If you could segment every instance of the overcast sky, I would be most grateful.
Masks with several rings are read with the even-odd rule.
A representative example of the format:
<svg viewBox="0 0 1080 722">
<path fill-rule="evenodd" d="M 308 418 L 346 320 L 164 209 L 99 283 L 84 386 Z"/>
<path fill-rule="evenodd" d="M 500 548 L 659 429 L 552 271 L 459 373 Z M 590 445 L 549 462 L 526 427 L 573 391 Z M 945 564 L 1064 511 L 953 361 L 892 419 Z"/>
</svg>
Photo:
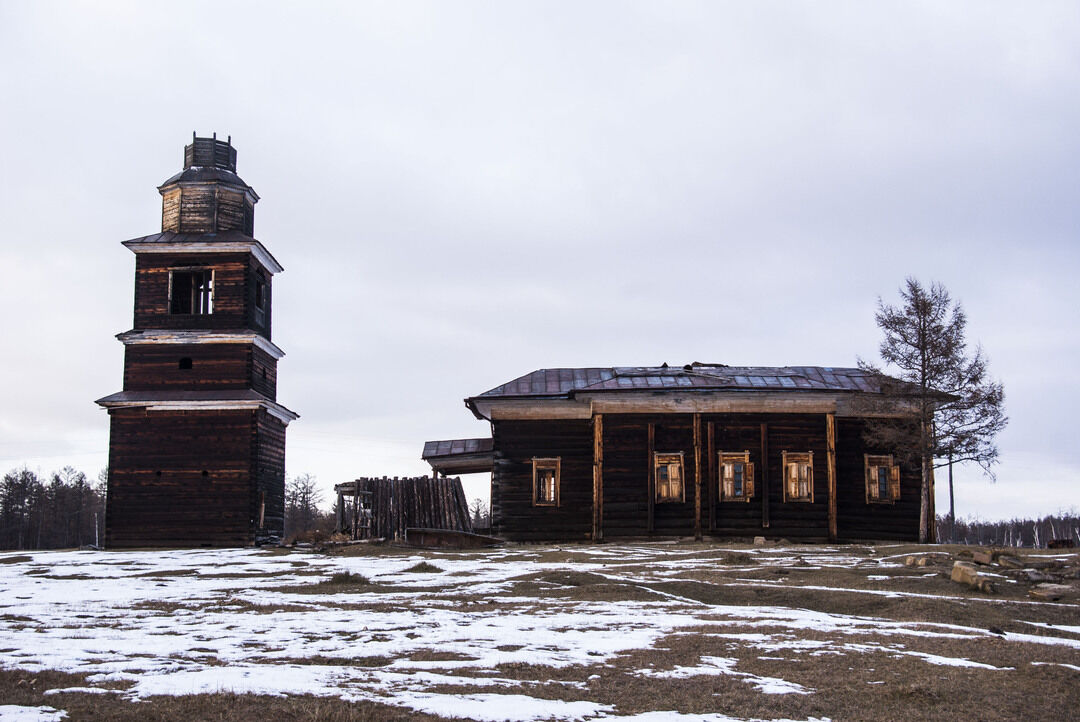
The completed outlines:
<svg viewBox="0 0 1080 722">
<path fill-rule="evenodd" d="M 999 519 L 1080 507 L 1077 463 L 1080 135 L 1080 5 L 1074 2 L 409 3 L 0 2 L 0 244 L 2 317 L 0 472 L 25 464 L 46 473 L 68 463 L 95 475 L 107 460 L 108 418 L 92 401 L 122 388 L 123 347 L 113 336 L 131 327 L 134 257 L 119 242 L 161 230 L 158 185 L 178 171 L 192 132 L 233 136 L 240 176 L 260 193 L 254 232 L 287 269 L 275 279 L 274 341 L 288 353 L 279 365 L 279 400 L 302 415 L 288 430 L 287 472 L 315 474 L 325 487 L 360 476 L 426 474 L 419 457 L 424 440 L 487 435 L 461 401 L 539 367 L 704 363 L 849 366 L 877 356 L 876 299 L 896 302 L 904 276 L 943 282 L 969 315 L 969 341 L 981 343 L 1006 391 L 1010 426 L 1001 436 L 997 484 L 972 471 L 958 471 L 958 514 Z M 471 477 L 469 495 L 486 494 L 486 477 Z M 938 511 L 948 510 L 944 483 L 939 483 Z"/>
</svg>

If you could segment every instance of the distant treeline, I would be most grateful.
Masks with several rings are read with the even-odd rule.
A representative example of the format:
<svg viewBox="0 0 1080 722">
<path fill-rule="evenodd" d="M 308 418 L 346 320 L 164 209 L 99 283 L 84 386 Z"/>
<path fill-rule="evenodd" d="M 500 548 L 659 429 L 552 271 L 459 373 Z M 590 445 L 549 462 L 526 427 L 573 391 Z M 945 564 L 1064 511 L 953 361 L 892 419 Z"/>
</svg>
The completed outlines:
<svg viewBox="0 0 1080 722">
<path fill-rule="evenodd" d="M 27 468 L 16 469 L 5 474 L 0 485 L 0 549 L 37 549 L 70 548 L 99 543 L 103 540 L 106 472 L 102 471 L 95 482 L 90 482 L 84 473 L 68 466 L 43 479 Z"/>
<path fill-rule="evenodd" d="M 1015 519 L 1007 521 L 984 521 L 977 519 L 957 519 L 954 526 L 947 517 L 937 517 L 937 538 L 939 542 L 988 546 L 1045 547 L 1053 540 L 1071 540 L 1074 545 L 1080 546 L 1080 516 L 1071 511 L 1043 517 L 1037 520 Z"/>
</svg>

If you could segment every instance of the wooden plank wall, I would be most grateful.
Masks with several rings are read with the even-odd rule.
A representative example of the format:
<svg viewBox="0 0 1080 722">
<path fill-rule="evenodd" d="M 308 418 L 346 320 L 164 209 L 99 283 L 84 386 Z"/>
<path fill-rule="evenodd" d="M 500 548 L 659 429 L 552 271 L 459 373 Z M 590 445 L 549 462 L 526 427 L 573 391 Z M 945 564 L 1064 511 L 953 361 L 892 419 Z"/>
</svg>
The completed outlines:
<svg viewBox="0 0 1080 722">
<path fill-rule="evenodd" d="M 253 544 L 252 495 L 253 435 L 255 431 L 254 411 L 150 412 L 140 409 L 111 409 L 110 463 L 107 496 L 105 545 L 112 548 L 127 547 L 243 546 Z"/>
<path fill-rule="evenodd" d="M 703 533 L 723 537 L 767 537 L 825 541 L 829 536 L 829 457 L 825 414 L 700 414 L 700 454 L 695 454 L 693 414 L 607 414 L 603 417 L 601 446 L 603 450 L 601 530 L 604 538 L 639 536 L 693 536 L 697 514 L 695 457 L 700 457 L 700 515 Z M 592 464 L 595 445 L 588 420 L 546 421 L 497 421 L 493 424 L 495 459 L 492 481 L 492 514 L 496 533 L 510 540 L 568 540 L 592 538 Z M 837 420 L 835 496 L 840 539 L 911 539 L 917 535 L 918 507 L 918 469 L 902 468 L 902 498 L 897 504 L 869 504 L 865 503 L 862 426 L 858 420 Z M 683 452 L 685 498 L 680 502 L 650 503 L 650 449 L 658 453 Z M 717 456 L 720 452 L 748 452 L 755 467 L 755 496 L 748 501 L 720 500 Z M 814 502 L 784 501 L 782 452 L 813 452 Z M 531 458 L 557 456 L 563 460 L 559 508 L 532 506 Z"/>
<path fill-rule="evenodd" d="M 901 499 L 893 504 L 867 504 L 865 497 L 865 483 L 864 454 L 888 454 L 888 450 L 865 447 L 862 440 L 863 422 L 859 420 L 838 418 L 837 423 L 837 497 L 838 535 L 841 540 L 852 539 L 918 541 L 918 530 L 921 475 L 917 464 L 901 464 Z"/>
<path fill-rule="evenodd" d="M 220 330 L 250 327 L 249 318 L 253 312 L 249 308 L 249 298 L 253 299 L 253 285 L 250 281 L 250 254 L 153 254 L 139 253 L 136 257 L 134 328 Z M 174 315 L 169 313 L 169 271 L 173 268 L 190 268 L 194 267 L 212 268 L 214 272 L 213 313 L 206 315 Z"/>
<path fill-rule="evenodd" d="M 276 400 L 277 366 L 277 360 L 269 354 L 257 347 L 250 347 L 250 380 L 251 388 L 272 400 Z"/>
<path fill-rule="evenodd" d="M 356 481 L 359 490 L 371 492 L 372 516 L 372 533 L 375 538 L 398 539 L 404 538 L 406 528 L 421 528 L 444 529 L 472 532 L 472 525 L 466 498 L 459 478 L 442 477 L 435 479 L 426 476 L 406 478 L 363 478 Z M 346 496 L 346 507 L 351 510 L 352 506 L 351 497 Z"/>
<path fill-rule="evenodd" d="M 251 347 L 243 344 L 138 344 L 127 346 L 125 350 L 124 387 L 125 391 L 240 389 L 252 387 L 250 362 Z M 179 364 L 180 358 L 189 358 L 192 362 L 191 369 L 180 369 Z"/>
<path fill-rule="evenodd" d="M 514 540 L 590 539 L 592 534 L 593 458 L 594 443 L 591 420 L 497 421 L 493 423 L 494 461 L 492 476 L 492 524 L 495 535 Z M 534 457 L 542 458 L 561 457 L 559 506 L 534 506 L 532 502 L 532 461 Z"/>
<path fill-rule="evenodd" d="M 264 409 L 260 409 L 257 414 L 252 446 L 255 474 L 255 483 L 252 490 L 251 507 L 251 517 L 254 521 L 256 541 L 268 540 L 273 537 L 282 538 L 284 534 L 286 425 Z M 258 527 L 261 512 L 263 527 Z M 264 503 L 266 508 L 259 509 Z"/>
<path fill-rule="evenodd" d="M 177 187 L 162 194 L 162 232 L 179 232 L 181 190 Z"/>
<path fill-rule="evenodd" d="M 252 254 L 249 258 L 245 292 L 246 296 L 246 309 L 245 316 L 247 320 L 245 326 L 260 332 L 266 339 L 271 339 L 272 321 L 272 283 L 273 275 L 262 268 L 260 264 Z M 258 323 L 256 317 L 255 297 L 256 293 L 256 281 L 261 281 L 264 285 L 264 317 L 262 323 Z"/>
<path fill-rule="evenodd" d="M 170 188 L 163 194 L 162 209 L 162 231 L 191 234 L 219 232 L 238 230 L 252 236 L 253 218 L 253 206 L 243 191 L 231 189 L 219 183 L 207 183 L 203 185 L 190 185 L 180 188 Z"/>
<path fill-rule="evenodd" d="M 604 421 L 604 493 L 603 526 L 605 537 L 638 536 L 649 534 L 649 516 L 650 502 L 649 481 L 652 465 L 649 452 L 649 424 L 653 426 L 653 450 L 658 453 L 684 452 L 684 477 L 685 497 L 683 501 L 652 504 L 652 533 L 663 536 L 688 536 L 694 533 L 695 511 L 695 477 L 693 439 L 693 416 L 689 414 L 659 416 L 653 415 L 620 415 L 606 414 Z"/>
<path fill-rule="evenodd" d="M 245 344 L 134 344 L 125 348 L 124 391 L 170 390 L 219 390 L 252 388 L 272 400 L 276 400 L 277 361 L 261 349 Z M 191 359 L 191 368 L 183 369 L 178 365 L 181 358 Z"/>
</svg>

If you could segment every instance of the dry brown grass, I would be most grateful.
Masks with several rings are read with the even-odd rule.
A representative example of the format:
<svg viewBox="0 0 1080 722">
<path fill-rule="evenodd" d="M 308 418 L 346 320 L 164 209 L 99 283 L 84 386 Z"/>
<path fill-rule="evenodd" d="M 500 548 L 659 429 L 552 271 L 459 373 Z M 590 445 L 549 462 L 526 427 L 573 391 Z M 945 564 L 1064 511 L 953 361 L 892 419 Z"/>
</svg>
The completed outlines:
<svg viewBox="0 0 1080 722">
<path fill-rule="evenodd" d="M 377 722 L 397 720 L 441 720 L 445 718 L 413 712 L 369 701 L 347 702 L 338 699 L 307 696 L 282 697 L 228 694 L 195 695 L 179 697 L 155 696 L 135 703 L 118 694 L 64 693 L 45 695 L 45 690 L 77 686 L 88 686 L 81 676 L 56 672 L 31 673 L 0 669 L 0 704 L 53 707 L 68 712 L 65 722 L 102 721 L 131 722 L 173 722 L 180 720 L 195 722 L 266 722 L 280 720 L 294 720 L 310 722 Z"/>
<path fill-rule="evenodd" d="M 1080 673 L 1061 665 L 1080 666 L 1077 648 L 1007 639 L 1008 633 L 1080 640 L 1080 634 L 1026 623 L 1080 626 L 1080 604 L 1031 604 L 1028 585 L 1002 581 L 995 595 L 972 591 L 947 579 L 952 558 L 965 549 L 908 545 L 853 545 L 838 549 L 846 563 L 821 569 L 798 559 L 828 556 L 821 546 L 799 545 L 779 554 L 773 547 L 681 543 L 654 547 L 653 560 L 669 565 L 660 575 L 646 547 L 629 550 L 626 557 L 593 555 L 585 546 L 511 548 L 514 561 L 532 560 L 558 564 L 590 563 L 590 568 L 549 569 L 511 577 L 500 593 L 469 594 L 468 578 L 445 579 L 445 586 L 421 587 L 382 583 L 344 572 L 314 583 L 279 587 L 275 591 L 335 595 L 333 608 L 353 611 L 359 624 L 365 612 L 400 611 L 403 591 L 447 604 L 460 614 L 529 615 L 541 610 L 571 611 L 584 602 L 629 601 L 672 604 L 673 612 L 699 614 L 700 626 L 680 627 L 651 646 L 612 657 L 596 652 L 596 662 L 557 667 L 521 661 L 488 668 L 458 666 L 476 657 L 424 644 L 423 628 L 404 635 L 420 644 L 395 659 L 385 656 L 277 658 L 273 663 L 382 668 L 396 661 L 445 662 L 453 683 L 426 688 L 426 692 L 450 694 L 521 694 L 540 699 L 587 700 L 610 706 L 619 714 L 672 710 L 688 714 L 724 713 L 738 718 L 865 720 L 1073 720 L 1080 697 Z M 46 705 L 69 711 L 70 719 L 342 720 L 439 719 L 372 702 L 355 704 L 309 696 L 279 697 L 219 694 L 131 702 L 119 695 L 43 694 L 44 689 L 86 684 L 81 677 L 51 672 L 39 674 L 0 671 L 0 703 Z M 727 614 L 723 608 L 755 606 L 818 612 L 864 619 L 858 630 L 819 631 Z M 405 571 L 439 573 L 441 560 L 468 558 L 469 554 L 429 553 L 366 545 L 336 549 L 351 555 L 427 556 L 427 560 Z M 207 608 L 240 614 L 309 610 L 301 604 L 257 604 L 226 596 Z M 707 674 L 670 678 L 641 673 L 701 667 L 703 657 L 733 658 L 735 674 Z M 903 623 L 908 630 L 949 632 L 932 624 L 961 625 L 957 638 L 889 634 L 871 619 Z M 765 694 L 752 683 L 753 678 L 776 678 L 805 687 L 811 694 Z M 135 607 L 164 614 L 193 609 L 191 605 L 147 602 Z M 899 567 L 904 554 L 939 555 L 926 567 Z M 768 635 L 768 649 L 732 634 Z M 934 664 L 933 658 L 989 665 L 994 668 Z M 525 647 L 508 643 L 495 648 L 512 654 Z M 785 641 L 821 644 L 800 650 Z M 506 681 L 495 687 L 480 685 L 493 677 Z M 388 636 L 367 634 L 365 640 L 385 641 Z M 579 628 L 589 629 L 590 620 L 582 613 Z M 381 593 L 397 593 L 391 604 Z"/>
</svg>

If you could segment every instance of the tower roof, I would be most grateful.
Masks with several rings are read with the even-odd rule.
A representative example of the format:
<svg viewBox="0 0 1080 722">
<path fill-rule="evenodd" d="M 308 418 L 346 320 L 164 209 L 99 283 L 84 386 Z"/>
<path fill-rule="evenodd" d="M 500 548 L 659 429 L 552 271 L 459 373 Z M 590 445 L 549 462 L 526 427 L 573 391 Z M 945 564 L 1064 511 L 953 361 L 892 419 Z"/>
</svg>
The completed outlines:
<svg viewBox="0 0 1080 722">
<path fill-rule="evenodd" d="M 236 168 L 237 151 L 231 144 L 231 136 L 225 141 L 217 140 L 216 133 L 211 137 L 198 137 L 193 132 L 192 143 L 185 146 L 184 153 L 183 169 L 162 183 L 158 188 L 162 193 L 170 186 L 182 183 L 216 183 L 238 186 L 252 195 L 254 201 L 258 202 L 258 193 L 237 175 Z"/>
</svg>

